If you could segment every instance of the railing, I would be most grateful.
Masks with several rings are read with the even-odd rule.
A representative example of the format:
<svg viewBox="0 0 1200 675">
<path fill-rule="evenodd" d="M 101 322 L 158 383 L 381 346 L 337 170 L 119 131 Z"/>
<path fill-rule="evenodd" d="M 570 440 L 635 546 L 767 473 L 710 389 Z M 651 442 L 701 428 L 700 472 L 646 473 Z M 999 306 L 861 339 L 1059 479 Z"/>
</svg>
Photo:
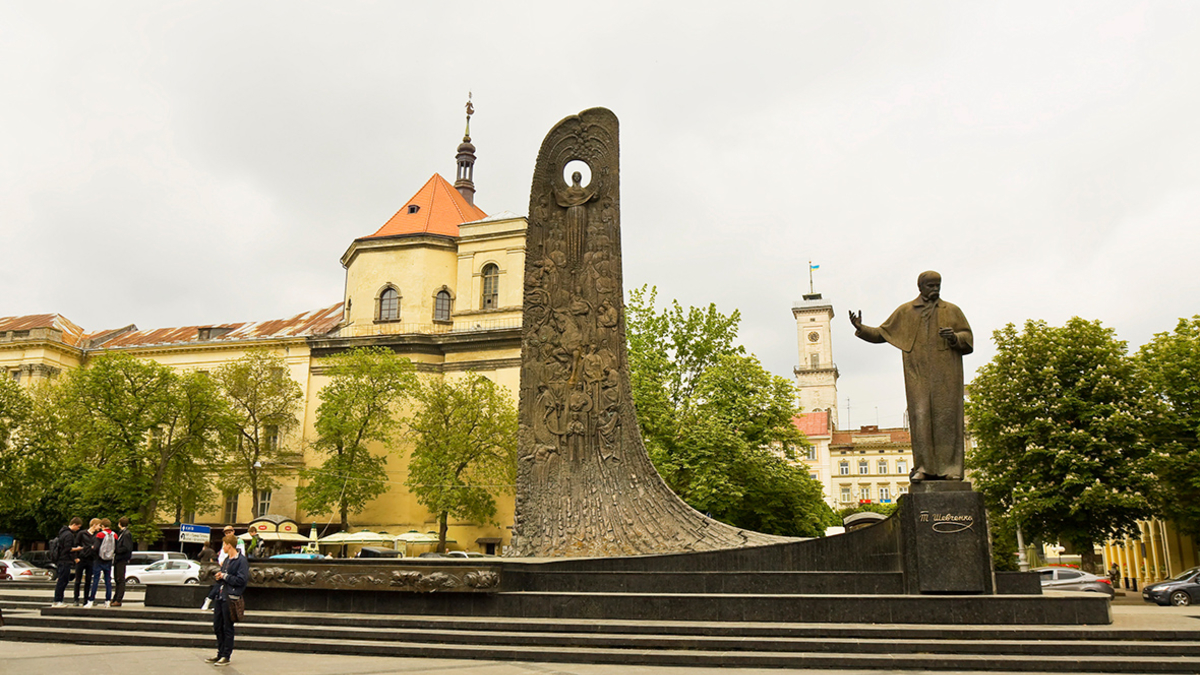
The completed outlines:
<svg viewBox="0 0 1200 675">
<path fill-rule="evenodd" d="M 475 320 L 465 318 L 449 323 L 415 323 L 393 322 L 352 324 L 343 326 L 330 335 L 338 337 L 356 337 L 380 335 L 415 335 L 484 332 L 520 328 L 522 324 L 521 318 L 486 320 Z"/>
</svg>

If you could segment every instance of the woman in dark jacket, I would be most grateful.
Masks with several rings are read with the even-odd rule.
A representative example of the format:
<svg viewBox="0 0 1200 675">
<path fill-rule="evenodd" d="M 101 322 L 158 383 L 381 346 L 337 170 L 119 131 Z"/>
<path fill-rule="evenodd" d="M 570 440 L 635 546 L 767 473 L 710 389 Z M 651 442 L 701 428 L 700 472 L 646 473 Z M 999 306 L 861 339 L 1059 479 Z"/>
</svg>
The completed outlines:
<svg viewBox="0 0 1200 675">
<path fill-rule="evenodd" d="M 214 630 L 217 640 L 218 655 L 205 661 L 218 666 L 229 665 L 234 643 L 234 625 L 230 612 L 231 603 L 241 598 L 247 585 L 249 577 L 249 567 L 247 557 L 238 553 L 236 536 L 229 534 L 223 538 L 223 550 L 227 556 L 215 578 L 219 586 L 217 597 L 213 607 L 214 615 Z"/>
</svg>

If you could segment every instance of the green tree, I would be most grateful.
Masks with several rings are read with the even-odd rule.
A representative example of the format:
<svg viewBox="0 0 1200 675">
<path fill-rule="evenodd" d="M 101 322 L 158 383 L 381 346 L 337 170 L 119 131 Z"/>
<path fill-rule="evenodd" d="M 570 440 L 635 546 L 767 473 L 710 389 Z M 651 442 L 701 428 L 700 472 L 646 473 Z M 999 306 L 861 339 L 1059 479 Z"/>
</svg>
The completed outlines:
<svg viewBox="0 0 1200 675">
<path fill-rule="evenodd" d="M 43 492 L 44 481 L 35 479 L 35 466 L 26 450 L 27 443 L 23 442 L 22 436 L 28 436 L 27 424 L 32 416 L 34 406 L 32 398 L 26 390 L 10 378 L 0 376 L 0 527 L 19 539 L 37 539 L 43 536 L 39 531 L 36 507 Z M 59 518 L 55 518 L 56 527 L 60 525 Z"/>
<path fill-rule="evenodd" d="M 5 453 L 9 450 L 14 433 L 25 421 L 30 413 L 32 402 L 27 392 L 15 381 L 7 377 L 0 377 L 0 453 Z"/>
<path fill-rule="evenodd" d="M 439 524 L 438 552 L 444 552 L 449 517 L 474 522 L 491 522 L 496 512 L 495 494 L 513 492 L 516 478 L 517 413 L 510 396 L 504 388 L 475 373 L 468 373 L 465 377 L 452 381 L 433 379 L 417 388 L 419 407 L 409 425 L 415 441 L 405 483 L 421 504 L 437 517 Z"/>
<path fill-rule="evenodd" d="M 1040 321 L 1028 321 L 1020 332 L 1011 324 L 992 334 L 998 350 L 993 360 L 981 368 L 971 385 L 967 412 L 976 445 L 968 459 L 973 479 L 992 510 L 1016 521 L 1027 536 L 1069 542 L 1082 552 L 1084 567 L 1095 568 L 1092 543 L 1135 529 L 1136 521 L 1149 515 L 1153 481 L 1146 471 L 1147 450 L 1141 421 L 1148 413 L 1142 385 L 1126 352 L 1126 344 L 1098 322 L 1074 318 L 1059 328 Z"/>
<path fill-rule="evenodd" d="M 801 468 L 787 462 L 807 442 L 791 421 L 799 411 L 792 382 L 767 372 L 757 359 L 735 343 L 740 316 L 736 311 L 726 317 L 713 306 L 684 309 L 677 301 L 661 312 L 655 308 L 656 290 L 645 287 L 631 291 L 626 310 L 630 373 L 641 433 L 652 461 L 669 486 L 691 506 L 731 525 L 779 535 L 820 536 L 825 526 L 837 521 L 822 498 L 822 487 Z"/>
<path fill-rule="evenodd" d="M 282 358 L 264 349 L 253 349 L 242 357 L 221 367 L 213 374 L 230 406 L 231 418 L 225 434 L 225 464 L 221 477 L 223 488 L 235 490 L 249 490 L 252 498 L 252 516 L 258 518 L 260 493 L 279 487 L 279 477 L 293 471 L 300 453 L 289 449 L 285 440 L 291 430 L 298 426 L 303 397 L 301 386 L 288 375 L 286 365 Z"/>
<path fill-rule="evenodd" d="M 118 353 L 97 356 L 85 368 L 68 373 L 40 393 L 27 440 L 24 476 L 41 484 L 55 496 L 50 500 L 39 500 L 33 507 L 63 512 L 70 510 L 114 518 L 131 514 L 135 536 L 145 544 L 158 538 L 159 509 L 186 495 L 190 506 L 201 504 L 216 459 L 218 434 L 229 413 L 213 384 L 202 373 L 177 374 L 161 364 Z M 53 518 L 48 529 L 56 529 L 59 518 Z"/>
<path fill-rule="evenodd" d="M 1156 506 L 1158 512 L 1174 521 L 1182 530 L 1200 537 L 1200 315 L 1189 319 L 1180 319 L 1174 331 L 1159 333 L 1136 354 L 1135 362 L 1158 408 L 1157 415 L 1148 416 L 1147 436 L 1157 453 L 1152 459 L 1154 471 L 1161 483 Z"/>
<path fill-rule="evenodd" d="M 331 380 L 321 391 L 315 426 L 317 436 L 312 448 L 326 457 L 320 467 L 304 469 L 300 475 L 306 483 L 298 489 L 299 506 L 309 513 L 328 514 L 336 510 L 340 517 L 343 531 L 349 531 L 349 513 L 358 513 L 371 501 L 388 490 L 386 464 L 403 422 L 397 409 L 417 385 L 410 360 L 397 357 L 390 349 L 366 348 L 347 351 L 331 358 L 329 369 Z M 368 448 L 369 443 L 378 444 L 386 454 L 374 454 Z"/>
</svg>

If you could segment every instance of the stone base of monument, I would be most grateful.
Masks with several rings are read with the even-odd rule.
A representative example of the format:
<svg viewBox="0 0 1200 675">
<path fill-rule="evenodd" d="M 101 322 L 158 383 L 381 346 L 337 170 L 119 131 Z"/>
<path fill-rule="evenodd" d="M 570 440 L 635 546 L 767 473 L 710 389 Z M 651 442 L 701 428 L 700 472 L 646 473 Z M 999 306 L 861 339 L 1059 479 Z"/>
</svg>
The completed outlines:
<svg viewBox="0 0 1200 675">
<path fill-rule="evenodd" d="M 983 501 L 978 493 L 945 485 L 929 484 L 902 499 L 896 514 L 882 522 L 844 535 L 755 547 L 694 553 L 600 558 L 486 560 L 404 559 L 385 564 L 378 560 L 319 563 L 252 561 L 252 583 L 246 595 L 248 607 L 264 610 L 448 616 L 618 620 L 836 623 L 1095 625 L 1112 623 L 1108 597 L 1094 594 L 1041 595 L 1036 574 L 993 574 Z M 148 586 L 145 604 L 152 607 L 199 607 L 208 589 L 201 586 Z"/>
<path fill-rule="evenodd" d="M 989 595 L 995 591 L 990 540 L 982 494 L 970 490 L 970 484 L 963 482 L 938 481 L 913 484 L 911 493 L 904 498 L 896 516 L 901 520 L 905 592 L 911 594 L 931 594 L 940 593 Z"/>
</svg>

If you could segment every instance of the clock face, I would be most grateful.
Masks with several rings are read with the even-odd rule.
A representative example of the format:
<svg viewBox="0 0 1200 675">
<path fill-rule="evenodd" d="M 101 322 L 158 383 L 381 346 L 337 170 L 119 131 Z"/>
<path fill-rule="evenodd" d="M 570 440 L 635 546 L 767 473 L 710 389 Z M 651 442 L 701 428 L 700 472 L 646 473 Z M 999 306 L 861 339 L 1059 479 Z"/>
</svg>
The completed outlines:
<svg viewBox="0 0 1200 675">
<path fill-rule="evenodd" d="M 810 342 L 815 342 L 819 341 L 820 337 L 819 333 L 814 331 L 809 333 L 807 337 Z"/>
</svg>

